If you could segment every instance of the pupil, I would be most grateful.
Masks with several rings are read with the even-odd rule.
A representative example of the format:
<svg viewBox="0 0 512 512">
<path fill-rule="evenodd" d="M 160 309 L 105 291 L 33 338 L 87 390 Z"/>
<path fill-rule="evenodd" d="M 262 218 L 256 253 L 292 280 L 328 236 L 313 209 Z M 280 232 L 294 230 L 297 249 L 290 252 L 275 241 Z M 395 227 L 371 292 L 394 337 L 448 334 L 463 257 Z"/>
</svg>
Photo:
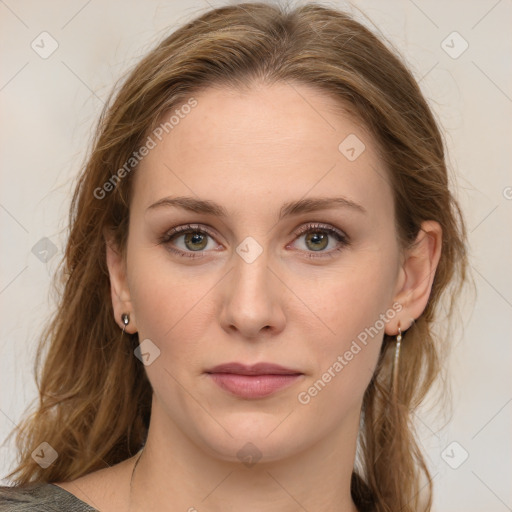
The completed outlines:
<svg viewBox="0 0 512 512">
<path fill-rule="evenodd" d="M 309 242 L 313 242 L 314 246 L 314 250 L 317 250 L 322 249 L 326 247 L 326 243 L 325 243 L 327 239 L 326 235 L 321 233 L 313 233 L 315 234 L 310 234 L 307 238 Z M 321 245 L 318 244 L 319 241 Z M 324 242 L 323 244 L 321 243 Z"/>
<path fill-rule="evenodd" d="M 199 250 L 204 248 L 206 244 L 204 243 L 206 238 L 202 234 L 196 233 L 190 234 L 192 233 L 188 233 L 185 237 L 185 242 L 187 245 L 190 241 L 193 245 L 197 244 L 201 244 L 201 242 L 203 242 L 201 246 L 199 247 L 189 247 L 189 249 L 194 250 Z"/>
</svg>

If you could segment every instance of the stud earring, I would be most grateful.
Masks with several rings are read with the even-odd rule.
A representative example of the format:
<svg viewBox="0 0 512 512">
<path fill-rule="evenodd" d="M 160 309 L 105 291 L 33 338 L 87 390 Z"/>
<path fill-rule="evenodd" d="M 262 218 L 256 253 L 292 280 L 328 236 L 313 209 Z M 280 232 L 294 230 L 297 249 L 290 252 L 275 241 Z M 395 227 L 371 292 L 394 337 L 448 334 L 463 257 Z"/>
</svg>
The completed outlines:
<svg viewBox="0 0 512 512">
<path fill-rule="evenodd" d="M 124 335 L 126 327 L 129 323 L 130 321 L 130 317 L 128 313 L 124 313 L 121 315 L 121 319 L 123 324 L 123 330 L 122 332 Z"/>
</svg>

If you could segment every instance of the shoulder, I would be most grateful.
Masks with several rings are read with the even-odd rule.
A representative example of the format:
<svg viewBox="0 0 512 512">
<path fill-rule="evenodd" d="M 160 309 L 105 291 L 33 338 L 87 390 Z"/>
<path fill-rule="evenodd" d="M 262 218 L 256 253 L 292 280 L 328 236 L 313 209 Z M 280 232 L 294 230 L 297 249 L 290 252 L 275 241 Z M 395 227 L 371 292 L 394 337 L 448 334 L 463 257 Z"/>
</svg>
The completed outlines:
<svg viewBox="0 0 512 512">
<path fill-rule="evenodd" d="M 55 485 L 48 483 L 32 483 L 22 486 L 0 486 L 0 512 L 55 512 L 63 510 L 74 512 L 92 512 L 96 510 L 70 493 Z"/>
</svg>

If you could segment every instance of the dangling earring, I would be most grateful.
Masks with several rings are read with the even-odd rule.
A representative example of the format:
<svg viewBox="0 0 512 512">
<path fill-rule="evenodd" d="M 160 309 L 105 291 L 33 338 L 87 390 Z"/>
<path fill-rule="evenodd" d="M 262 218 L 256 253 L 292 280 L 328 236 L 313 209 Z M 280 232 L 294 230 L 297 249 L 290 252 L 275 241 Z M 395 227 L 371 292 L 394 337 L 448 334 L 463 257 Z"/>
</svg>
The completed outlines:
<svg viewBox="0 0 512 512">
<path fill-rule="evenodd" d="M 123 324 L 123 329 L 122 334 L 126 333 L 125 332 L 126 327 L 129 323 L 130 321 L 130 317 L 128 313 L 124 313 L 121 315 L 121 319 Z"/>
<path fill-rule="evenodd" d="M 398 370 L 399 359 L 402 336 L 400 327 L 400 323 L 398 326 L 398 334 L 396 338 L 395 354 L 393 366 L 393 393 L 396 399 L 397 394 Z"/>
</svg>

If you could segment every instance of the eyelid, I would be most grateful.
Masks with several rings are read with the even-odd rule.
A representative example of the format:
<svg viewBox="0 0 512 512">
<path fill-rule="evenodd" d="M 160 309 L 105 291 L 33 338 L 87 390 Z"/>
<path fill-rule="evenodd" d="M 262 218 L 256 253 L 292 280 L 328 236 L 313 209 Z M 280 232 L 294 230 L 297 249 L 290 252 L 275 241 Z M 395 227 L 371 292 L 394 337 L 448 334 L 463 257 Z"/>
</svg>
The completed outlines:
<svg viewBox="0 0 512 512">
<path fill-rule="evenodd" d="M 301 235 L 309 231 L 313 231 L 316 229 L 320 231 L 322 230 L 333 233 L 337 234 L 341 238 L 349 242 L 349 237 L 344 232 L 333 226 L 329 224 L 325 224 L 320 222 L 312 222 L 301 226 L 301 227 L 294 231 L 293 234 L 297 235 Z"/>
<path fill-rule="evenodd" d="M 201 224 L 194 223 L 190 224 L 180 225 L 172 228 L 166 232 L 164 236 L 172 236 L 183 232 L 196 231 L 201 232 L 205 232 L 213 237 L 217 235 L 213 233 L 213 232 L 208 226 Z"/>
</svg>

